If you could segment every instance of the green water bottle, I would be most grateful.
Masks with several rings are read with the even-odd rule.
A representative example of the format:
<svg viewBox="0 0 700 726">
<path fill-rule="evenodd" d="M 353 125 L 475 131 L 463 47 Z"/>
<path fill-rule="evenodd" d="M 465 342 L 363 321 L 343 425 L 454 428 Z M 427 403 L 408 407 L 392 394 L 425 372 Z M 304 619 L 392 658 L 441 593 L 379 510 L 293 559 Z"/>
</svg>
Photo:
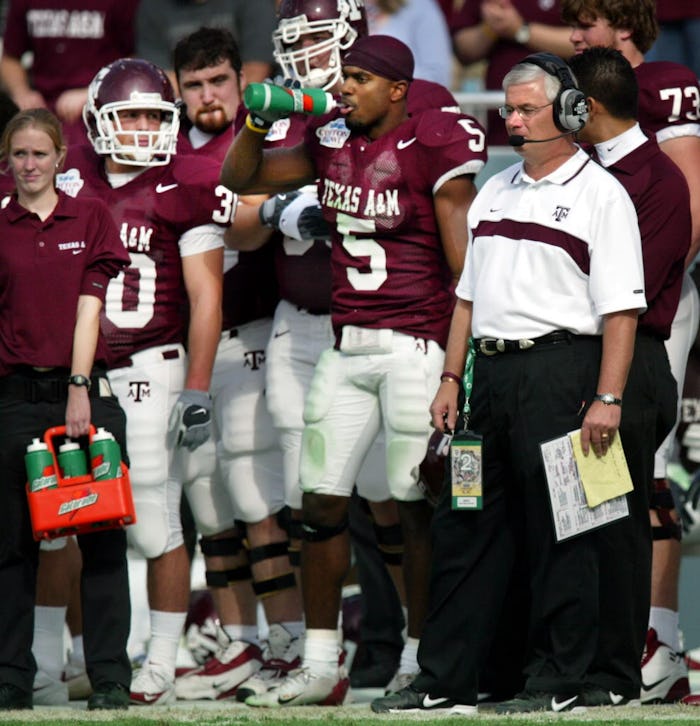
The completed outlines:
<svg viewBox="0 0 700 726">
<path fill-rule="evenodd" d="M 59 447 L 58 460 L 59 467 L 63 478 L 70 478 L 87 475 L 87 463 L 84 451 L 77 442 L 67 441 Z"/>
<path fill-rule="evenodd" d="M 54 459 L 46 443 L 35 437 L 30 445 L 27 446 L 25 457 L 25 464 L 30 490 L 30 491 L 35 492 L 46 489 L 59 487 L 54 464 Z"/>
<path fill-rule="evenodd" d="M 121 451 L 119 445 L 116 441 L 111 433 L 100 426 L 93 436 L 89 449 L 90 454 L 92 474 L 95 481 L 101 480 L 118 478 L 122 476 L 121 459 Z"/>
</svg>

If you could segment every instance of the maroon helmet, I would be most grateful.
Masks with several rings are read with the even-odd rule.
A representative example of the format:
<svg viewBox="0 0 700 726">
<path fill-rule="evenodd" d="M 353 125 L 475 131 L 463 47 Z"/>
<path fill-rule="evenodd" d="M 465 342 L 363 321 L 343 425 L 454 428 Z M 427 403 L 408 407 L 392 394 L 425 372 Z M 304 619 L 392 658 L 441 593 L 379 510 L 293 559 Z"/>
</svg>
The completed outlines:
<svg viewBox="0 0 700 726">
<path fill-rule="evenodd" d="M 426 454 L 420 465 L 418 485 L 427 500 L 432 506 L 436 506 L 446 475 L 446 460 L 450 450 L 451 435 L 435 429 L 430 438 Z"/>
<path fill-rule="evenodd" d="M 274 55 L 282 70 L 284 77 L 299 81 L 302 86 L 330 89 L 341 79 L 341 55 L 360 37 L 368 34 L 364 0 L 282 0 L 278 12 L 278 27 L 273 33 Z M 300 42 L 305 35 L 313 35 L 314 42 L 303 47 Z"/>
<path fill-rule="evenodd" d="M 88 136 L 98 154 L 109 155 L 116 162 L 139 166 L 154 166 L 167 164 L 176 150 L 179 121 L 173 88 L 165 73 L 155 65 L 143 59 L 123 58 L 102 68 L 92 81 L 88 89 L 88 97 L 83 110 L 83 118 L 88 132 Z M 122 131 L 118 112 L 136 109 L 157 110 L 161 115 L 160 128 L 156 131 Z M 130 143 L 124 138 L 132 135 Z M 145 138 L 148 144 L 143 144 Z"/>
</svg>

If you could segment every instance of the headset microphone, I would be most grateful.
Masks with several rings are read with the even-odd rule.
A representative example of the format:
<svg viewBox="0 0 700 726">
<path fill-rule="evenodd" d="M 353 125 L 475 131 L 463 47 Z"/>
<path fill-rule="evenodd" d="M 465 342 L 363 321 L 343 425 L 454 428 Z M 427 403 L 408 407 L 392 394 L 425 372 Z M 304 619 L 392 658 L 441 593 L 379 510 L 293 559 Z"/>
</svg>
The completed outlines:
<svg viewBox="0 0 700 726">
<path fill-rule="evenodd" d="M 567 131 L 556 136 L 544 139 L 528 139 L 519 135 L 510 135 L 508 138 L 508 145 L 515 147 L 520 147 L 527 143 L 543 143 L 555 140 L 571 134 L 576 133 L 576 131 Z"/>
</svg>

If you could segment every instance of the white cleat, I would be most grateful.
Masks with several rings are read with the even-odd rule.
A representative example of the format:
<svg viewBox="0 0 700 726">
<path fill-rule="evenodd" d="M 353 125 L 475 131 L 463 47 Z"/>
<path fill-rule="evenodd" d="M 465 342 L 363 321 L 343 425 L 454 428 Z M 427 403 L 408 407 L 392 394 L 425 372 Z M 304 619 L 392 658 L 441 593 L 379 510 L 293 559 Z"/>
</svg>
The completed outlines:
<svg viewBox="0 0 700 726">
<path fill-rule="evenodd" d="M 176 680 L 175 693 L 178 699 L 187 700 L 221 700 L 235 697 L 239 686 L 262 668 L 262 654 L 258 646 L 244 641 L 229 639 L 229 643 L 201 666 L 190 671 Z"/>
<path fill-rule="evenodd" d="M 659 640 L 655 629 L 649 628 L 642 659 L 641 670 L 642 677 L 641 704 L 675 703 L 679 701 L 690 693 L 688 674 L 688 668 L 682 653 L 678 653 Z"/>
<path fill-rule="evenodd" d="M 303 649 L 303 639 L 293 637 L 280 623 L 274 623 L 269 626 L 268 639 L 263 648 L 263 665 L 261 669 L 238 687 L 236 697 L 238 701 L 245 702 L 249 696 L 260 695 L 279 685 L 288 674 L 301 666 L 301 657 Z"/>
<path fill-rule="evenodd" d="M 133 678 L 130 689 L 130 701 L 132 705 L 141 705 L 145 706 L 166 705 L 175 701 L 175 686 L 174 675 L 166 669 L 146 660 L 143 665 Z"/>
<path fill-rule="evenodd" d="M 342 705 L 345 701 L 348 693 L 350 682 L 344 667 L 338 669 L 336 676 L 322 676 L 314 674 L 306 666 L 291 672 L 280 684 L 260 695 L 249 696 L 244 702 L 249 706 L 278 708 L 290 706 L 305 705 L 335 706 Z"/>
</svg>

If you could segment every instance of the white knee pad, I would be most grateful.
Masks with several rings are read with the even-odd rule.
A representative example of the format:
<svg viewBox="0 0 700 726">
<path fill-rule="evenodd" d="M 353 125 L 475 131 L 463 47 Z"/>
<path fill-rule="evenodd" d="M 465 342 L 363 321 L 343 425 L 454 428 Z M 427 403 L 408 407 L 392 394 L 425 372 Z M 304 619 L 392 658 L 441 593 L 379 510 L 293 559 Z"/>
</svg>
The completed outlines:
<svg viewBox="0 0 700 726">
<path fill-rule="evenodd" d="M 341 374 L 340 354 L 334 350 L 327 350 L 320 356 L 307 398 L 304 410 L 305 426 L 302 437 L 302 452 L 300 467 L 300 477 L 303 481 L 305 490 L 312 488 L 320 481 L 325 471 L 328 440 L 327 429 L 322 419 L 329 411 Z"/>
<path fill-rule="evenodd" d="M 140 487 L 133 492 L 137 522 L 126 529 L 129 544 L 146 559 L 153 559 L 175 549 L 184 543 L 180 514 L 181 485 L 178 481 L 171 479 L 156 487 Z"/>
</svg>

